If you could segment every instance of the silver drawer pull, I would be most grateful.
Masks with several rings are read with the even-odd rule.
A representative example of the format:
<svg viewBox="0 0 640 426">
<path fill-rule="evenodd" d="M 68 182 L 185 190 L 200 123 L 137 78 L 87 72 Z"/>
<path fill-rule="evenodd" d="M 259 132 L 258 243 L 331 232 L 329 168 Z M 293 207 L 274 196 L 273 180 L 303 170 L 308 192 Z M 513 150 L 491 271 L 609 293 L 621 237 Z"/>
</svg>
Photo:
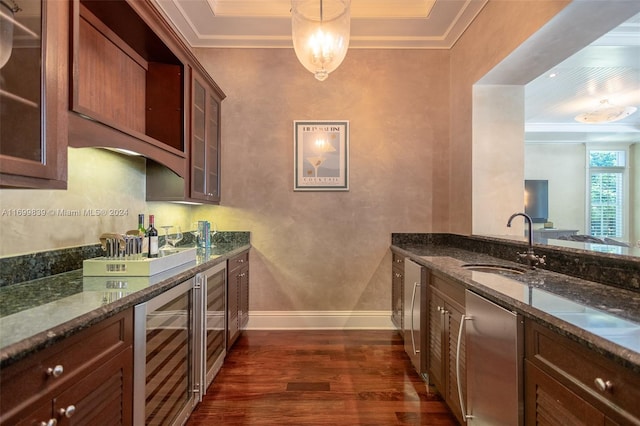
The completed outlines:
<svg viewBox="0 0 640 426">
<path fill-rule="evenodd" d="M 52 376 L 56 378 L 62 375 L 64 371 L 63 366 L 61 365 L 57 365 L 52 368 L 48 368 L 46 371 L 47 375 Z"/>
<path fill-rule="evenodd" d="M 51 418 L 53 419 L 49 419 L 47 422 L 41 421 L 43 422 L 40 422 L 39 426 L 55 426 L 57 425 L 57 421 L 55 418 Z"/>
<path fill-rule="evenodd" d="M 597 377 L 594 381 L 596 388 L 602 392 L 609 390 L 613 387 L 613 383 L 610 381 L 605 381 L 604 379 Z"/>
<path fill-rule="evenodd" d="M 62 408 L 59 410 L 59 414 L 68 418 L 72 417 L 75 414 L 76 408 L 74 405 L 71 405 L 66 408 Z"/>
</svg>

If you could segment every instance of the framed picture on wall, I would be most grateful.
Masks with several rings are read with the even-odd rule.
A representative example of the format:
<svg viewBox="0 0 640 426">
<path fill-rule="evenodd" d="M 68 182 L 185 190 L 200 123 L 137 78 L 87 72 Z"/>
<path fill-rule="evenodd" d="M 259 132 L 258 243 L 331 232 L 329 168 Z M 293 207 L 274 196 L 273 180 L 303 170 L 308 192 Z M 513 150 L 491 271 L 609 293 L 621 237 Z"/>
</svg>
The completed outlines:
<svg viewBox="0 0 640 426">
<path fill-rule="evenodd" d="M 294 120 L 294 191 L 349 191 L 349 121 L 326 121 L 322 120 L 306 121 Z"/>
</svg>

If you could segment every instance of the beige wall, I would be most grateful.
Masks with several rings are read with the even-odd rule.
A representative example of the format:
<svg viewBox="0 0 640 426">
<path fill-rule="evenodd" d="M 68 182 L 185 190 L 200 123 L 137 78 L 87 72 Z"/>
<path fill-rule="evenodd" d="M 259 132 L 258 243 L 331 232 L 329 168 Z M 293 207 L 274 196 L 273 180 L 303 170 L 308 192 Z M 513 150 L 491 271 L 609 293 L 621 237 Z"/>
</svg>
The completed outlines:
<svg viewBox="0 0 640 426">
<path fill-rule="evenodd" d="M 351 50 L 342 65 L 325 82 L 319 82 L 299 64 L 292 50 L 195 49 L 199 59 L 228 96 L 223 103 L 223 193 L 223 206 L 198 209 L 211 211 L 223 228 L 236 227 L 251 230 L 253 243 L 251 308 L 257 310 L 388 310 L 390 306 L 390 232 L 426 232 L 434 230 L 432 210 L 434 186 L 433 167 L 441 158 L 437 143 L 448 139 L 448 51 Z M 293 192 L 293 120 L 350 120 L 350 192 Z"/>
<path fill-rule="evenodd" d="M 549 221 L 553 223 L 555 228 L 566 229 L 577 229 L 579 234 L 588 234 L 585 217 L 586 201 L 586 149 L 584 144 L 564 144 L 560 143 L 546 144 L 529 144 L 525 145 L 525 179 L 540 179 L 549 181 Z"/>
<path fill-rule="evenodd" d="M 472 193 L 473 189 L 472 172 L 474 166 L 472 162 L 472 86 L 490 70 L 563 8 L 569 2 L 565 1 L 490 1 L 456 44 L 451 51 L 451 124 L 449 154 L 450 163 L 449 198 L 449 231 L 456 233 L 468 234 L 472 232 Z M 521 165 L 522 158 L 515 159 Z"/>
<path fill-rule="evenodd" d="M 189 208 L 183 205 L 165 203 L 145 202 L 145 160 L 139 157 L 132 157 L 101 149 L 84 148 L 80 149 L 68 148 L 68 190 L 22 190 L 0 189 L 0 257 L 82 245 L 96 244 L 102 232 L 122 232 L 137 228 L 137 215 L 143 212 L 148 221 L 148 214 L 156 214 L 156 226 L 167 224 L 189 226 L 191 213 Z"/>
</svg>

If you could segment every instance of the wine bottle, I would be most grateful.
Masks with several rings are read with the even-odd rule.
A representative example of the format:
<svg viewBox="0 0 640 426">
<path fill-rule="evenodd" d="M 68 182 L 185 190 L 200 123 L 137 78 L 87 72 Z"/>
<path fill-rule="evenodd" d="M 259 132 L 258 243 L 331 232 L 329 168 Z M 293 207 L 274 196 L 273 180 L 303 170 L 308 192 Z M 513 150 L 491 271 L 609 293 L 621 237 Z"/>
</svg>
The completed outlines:
<svg viewBox="0 0 640 426">
<path fill-rule="evenodd" d="M 149 215 L 149 226 L 147 230 L 146 229 L 146 233 L 148 240 L 148 258 L 154 258 L 158 257 L 159 246 L 158 241 L 158 232 L 154 225 L 154 215 Z"/>
<path fill-rule="evenodd" d="M 138 229 L 137 227 L 140 236 L 142 236 L 142 245 L 140 249 L 140 256 L 143 256 L 144 253 L 148 254 L 149 248 L 148 239 L 145 226 L 144 225 L 144 214 L 139 214 L 138 217 Z"/>
<path fill-rule="evenodd" d="M 146 230 L 144 226 L 144 214 L 139 214 L 138 217 L 138 231 L 139 231 L 144 235 L 146 234 Z"/>
</svg>

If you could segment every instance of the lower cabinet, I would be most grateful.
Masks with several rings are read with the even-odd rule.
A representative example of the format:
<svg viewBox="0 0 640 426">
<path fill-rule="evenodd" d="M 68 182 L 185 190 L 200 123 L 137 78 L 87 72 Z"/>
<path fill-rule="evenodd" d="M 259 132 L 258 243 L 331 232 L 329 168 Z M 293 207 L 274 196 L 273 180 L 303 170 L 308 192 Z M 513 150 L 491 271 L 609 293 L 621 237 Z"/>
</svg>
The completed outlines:
<svg viewBox="0 0 640 426">
<path fill-rule="evenodd" d="M 133 390 L 133 311 L 129 309 L 99 323 L 0 371 L 0 381 L 2 388 L 0 395 L 0 425 L 33 425 L 78 424 L 129 425 L 133 424 L 132 412 Z"/>
<path fill-rule="evenodd" d="M 460 386 L 464 395 L 466 373 L 465 366 L 465 349 L 464 338 L 460 343 L 460 354 L 457 353 L 459 334 L 462 316 L 465 312 L 464 303 L 464 286 L 446 279 L 432 273 L 427 297 L 428 315 L 429 319 L 428 338 L 428 366 L 429 380 L 438 390 L 460 423 L 464 423 L 461 410 L 456 367 L 458 362 L 461 381 Z"/>
<path fill-rule="evenodd" d="M 392 302 L 391 309 L 391 318 L 394 325 L 402 336 L 404 331 L 403 317 L 404 307 L 403 303 L 404 293 L 404 257 L 393 252 L 392 275 L 392 279 L 391 298 Z"/>
<path fill-rule="evenodd" d="M 231 348 L 237 339 L 240 333 L 246 326 L 248 322 L 249 300 L 249 250 L 228 260 L 228 285 L 227 308 L 228 312 L 227 317 L 227 348 Z"/>
<path fill-rule="evenodd" d="M 531 320 L 526 319 L 525 327 L 525 424 L 600 425 L 640 425 L 640 375 L 592 351 L 576 342 L 549 329 Z"/>
</svg>

